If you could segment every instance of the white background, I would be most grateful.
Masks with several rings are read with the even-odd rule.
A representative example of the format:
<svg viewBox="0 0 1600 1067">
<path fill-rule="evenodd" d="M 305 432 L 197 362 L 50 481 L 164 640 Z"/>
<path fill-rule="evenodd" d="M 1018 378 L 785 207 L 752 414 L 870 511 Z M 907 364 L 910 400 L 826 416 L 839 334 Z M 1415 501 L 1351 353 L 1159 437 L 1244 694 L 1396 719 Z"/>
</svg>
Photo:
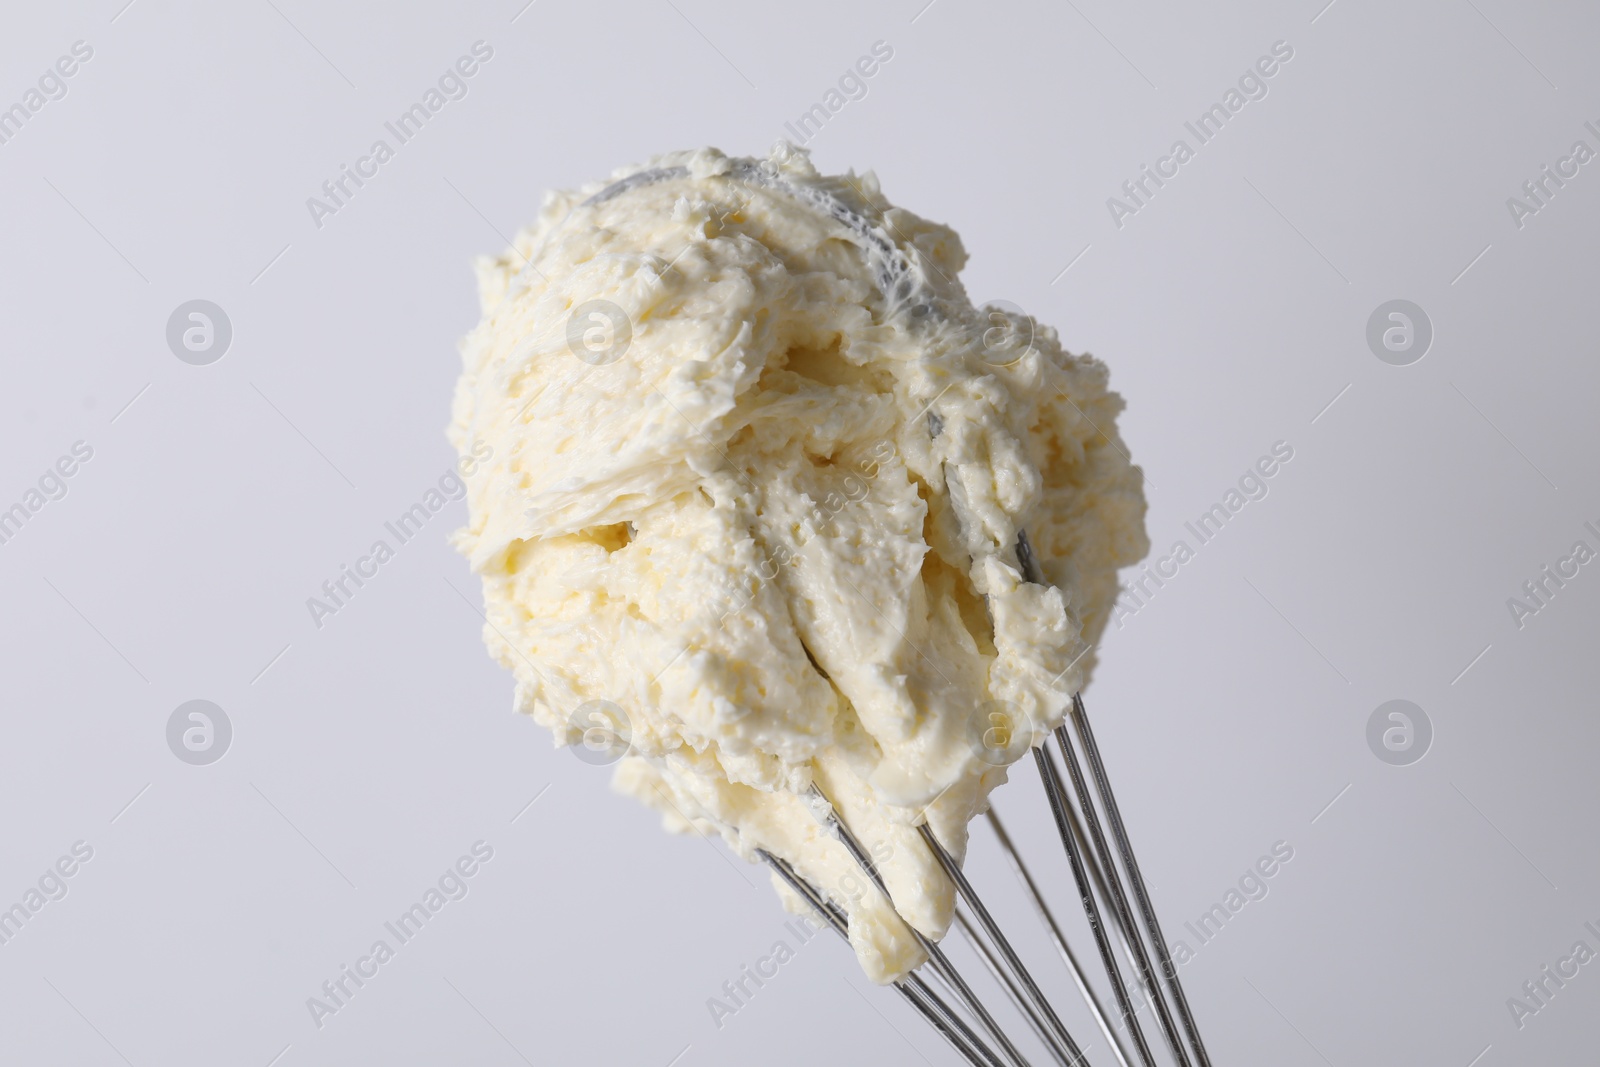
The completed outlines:
<svg viewBox="0 0 1600 1067">
<path fill-rule="evenodd" d="M 1108 634 L 1089 702 L 1170 936 L 1210 907 L 1278 840 L 1295 856 L 1183 972 L 1217 1064 L 1558 1064 L 1594 1059 L 1600 965 L 1590 964 L 1519 1030 L 1506 1001 L 1600 923 L 1594 656 L 1600 567 L 1589 565 L 1519 630 L 1505 601 L 1600 522 L 1594 324 L 1600 165 L 1587 166 L 1519 229 L 1505 202 L 1600 120 L 1596 12 L 1579 3 L 1415 2 L 977 4 L 958 0 L 760 6 L 710 0 L 421 4 L 108 1 L 12 7 L 0 37 L 0 106 L 17 100 L 79 39 L 94 55 L 0 151 L 1 508 L 11 506 L 80 439 L 94 456 L 0 551 L 4 741 L 0 745 L 0 906 L 19 899 L 79 839 L 95 855 L 0 953 L 0 1057 L 9 1063 L 145 1065 L 953 1063 L 955 1058 L 890 992 L 870 987 L 832 937 L 816 939 L 719 1030 L 705 1000 L 783 937 L 783 916 L 761 872 L 694 838 L 675 838 L 510 708 L 510 679 L 483 654 L 476 583 L 443 538 L 465 515 L 454 503 L 319 631 L 304 603 L 443 474 L 456 341 L 477 319 L 469 257 L 500 249 L 549 187 L 570 187 L 661 151 L 702 146 L 760 154 L 880 39 L 894 56 L 808 145 L 824 172 L 875 169 L 892 200 L 961 231 L 973 298 L 1010 300 L 1106 361 L 1129 406 L 1121 428 L 1148 477 L 1149 533 L 1161 554 L 1277 440 L 1295 457 L 1147 606 Z M 428 927 L 319 1030 L 305 1003 L 480 838 L 495 855 Z M 480 39 L 493 60 L 335 216 L 315 227 L 304 203 Z M 1280 39 L 1295 56 L 1138 214 L 1115 226 L 1105 203 Z M 969 868 L 1063 1005 L 1072 993 L 983 831 Z M 1068 912 L 1070 885 L 1031 771 L 996 801 Z M 1366 346 L 1367 317 L 1393 297 L 1422 305 L 1436 336 L 1420 363 L 1390 367 Z M 1422 762 L 1390 767 L 1367 748 L 1368 716 L 1396 697 L 1422 706 L 1436 734 Z M 199 697 L 224 707 L 235 733 L 222 761 L 190 767 L 166 747 L 172 709 Z M 226 309 L 234 341 L 211 366 L 180 363 L 164 340 L 171 311 L 197 297 Z"/>
</svg>

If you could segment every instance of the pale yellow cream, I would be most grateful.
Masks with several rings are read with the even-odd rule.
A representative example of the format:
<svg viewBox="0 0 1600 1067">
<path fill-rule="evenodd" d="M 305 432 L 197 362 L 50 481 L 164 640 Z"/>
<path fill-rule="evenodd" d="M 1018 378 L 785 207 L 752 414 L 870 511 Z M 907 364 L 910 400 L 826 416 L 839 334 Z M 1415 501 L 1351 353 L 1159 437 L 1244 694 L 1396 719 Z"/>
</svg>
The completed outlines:
<svg viewBox="0 0 1600 1067">
<path fill-rule="evenodd" d="M 887 203 L 873 175 L 820 176 L 803 153 L 785 149 L 757 168 L 710 149 L 662 157 L 612 177 L 657 172 L 587 203 L 610 183 L 549 195 L 537 222 L 519 233 L 512 250 L 478 264 L 483 320 L 465 340 L 450 439 L 464 453 L 481 440 L 493 457 L 469 487 L 470 522 L 457 541 L 484 582 L 489 649 L 516 677 L 515 704 L 571 744 L 600 700 L 624 711 L 632 746 L 616 766 L 614 784 L 661 811 L 669 828 L 718 835 L 748 860 L 759 847 L 785 859 L 849 913 L 851 940 L 867 975 L 888 982 L 922 961 L 921 949 L 803 799 L 815 782 L 877 859 L 901 917 L 936 939 L 951 922 L 952 888 L 914 828 L 925 819 L 958 858 L 965 852 L 966 826 L 1030 743 L 1056 724 L 1088 666 L 1117 589 L 1116 570 L 1144 555 L 1144 495 L 1114 425 L 1121 406 L 1099 361 L 1063 352 L 1054 331 L 1018 314 L 973 307 L 956 277 L 967 257 L 955 232 Z M 1048 584 L 1025 582 L 1016 547 L 1024 529 Z"/>
</svg>

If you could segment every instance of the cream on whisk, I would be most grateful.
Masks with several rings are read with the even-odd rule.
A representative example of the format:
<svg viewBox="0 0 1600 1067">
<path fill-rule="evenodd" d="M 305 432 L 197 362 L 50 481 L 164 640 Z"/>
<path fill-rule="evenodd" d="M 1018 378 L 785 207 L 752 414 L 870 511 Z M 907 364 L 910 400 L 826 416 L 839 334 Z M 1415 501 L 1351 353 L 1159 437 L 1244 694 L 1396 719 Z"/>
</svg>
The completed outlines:
<svg viewBox="0 0 1600 1067">
<path fill-rule="evenodd" d="M 955 232 L 887 203 L 873 175 L 822 177 L 803 153 L 786 149 L 759 164 L 708 150 L 664 156 L 579 192 L 554 193 L 505 255 L 478 263 L 483 320 L 465 340 L 450 439 L 462 452 L 482 440 L 494 457 L 469 486 L 470 520 L 457 542 L 483 580 L 490 651 L 516 675 L 516 705 L 572 744 L 610 710 L 627 718 L 614 783 L 660 811 L 669 827 L 719 834 L 748 860 L 760 849 L 783 859 L 848 913 L 850 938 L 865 972 L 880 983 L 899 977 L 923 959 L 904 922 L 937 939 L 951 922 L 953 890 L 915 827 L 926 820 L 957 855 L 969 822 L 1030 743 L 1061 721 L 1117 593 L 1116 570 L 1146 552 L 1140 472 L 1124 457 L 1104 364 L 1062 351 L 1055 332 L 1019 314 L 972 306 L 956 277 L 967 257 Z M 900 913 L 868 882 L 808 799 L 813 783 L 832 801 L 875 860 Z M 791 908 L 806 907 L 778 882 Z"/>
</svg>

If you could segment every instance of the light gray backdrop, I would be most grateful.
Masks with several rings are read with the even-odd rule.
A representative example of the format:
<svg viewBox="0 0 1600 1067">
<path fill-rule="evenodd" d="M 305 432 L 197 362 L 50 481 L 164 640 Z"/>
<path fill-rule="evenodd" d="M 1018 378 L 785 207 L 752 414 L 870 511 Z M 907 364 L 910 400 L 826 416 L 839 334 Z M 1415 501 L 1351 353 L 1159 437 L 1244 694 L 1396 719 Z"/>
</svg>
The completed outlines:
<svg viewBox="0 0 1600 1067">
<path fill-rule="evenodd" d="M 1122 431 L 1146 474 L 1157 559 L 1185 539 L 1195 555 L 1111 630 L 1089 699 L 1171 936 L 1196 950 L 1183 974 L 1219 1065 L 1569 1064 L 1594 1058 L 1600 964 L 1563 963 L 1579 940 L 1600 951 L 1595 698 L 1600 565 L 1577 563 L 1575 542 L 1600 550 L 1594 299 L 1600 164 L 1578 163 L 1573 143 L 1600 150 L 1599 15 L 1588 5 L 1499 1 L 982 4 L 959 0 L 752 5 L 714 0 L 481 0 L 452 4 L 99 1 L 12 7 L 0 39 L 0 174 L 5 220 L 0 269 L 0 509 L 20 504 L 0 553 L 5 719 L 0 755 L 0 905 L 23 905 L 0 949 L 1 1059 L 10 1064 L 145 1065 L 953 1063 L 951 1052 L 830 938 L 816 938 L 719 1029 L 706 1001 L 789 932 L 764 876 L 702 840 L 676 838 L 510 708 L 510 678 L 483 653 L 476 584 L 444 538 L 465 516 L 452 502 L 318 629 L 305 604 L 443 475 L 456 341 L 477 319 L 470 256 L 500 249 L 549 187 L 571 186 L 660 151 L 714 144 L 732 153 L 761 153 L 816 104 L 829 116 L 808 141 L 824 171 L 875 168 L 891 198 L 962 233 L 973 297 L 1017 304 L 1108 362 L 1129 405 Z M 307 1004 L 479 840 L 493 850 L 454 899 L 319 1026 Z M 1067 910 L 1069 883 L 1031 772 L 998 799 Z M 1187 528 L 1280 441 L 1294 457 L 1203 546 Z M 406 144 L 384 130 L 480 40 L 493 52 Z M 1279 842 L 1294 853 L 1203 947 L 1186 930 Z M 319 227 L 305 203 L 382 137 L 396 152 Z M 989 838 L 978 835 L 971 870 L 1015 928 L 1032 924 Z M 1182 138 L 1194 154 L 1137 203 L 1120 191 Z M 189 700 L 214 702 L 213 734 L 169 744 L 168 721 Z M 1368 344 L 1368 319 L 1392 299 L 1422 309 L 1379 324 L 1401 351 Z M 1235 100 L 1224 96 L 1279 41 L 1293 54 Z M 1024 949 L 1053 993 L 1071 992 L 1037 935 Z M 219 360 L 221 318 L 168 320 L 192 299 L 220 307 L 233 334 Z M 880 40 L 893 53 L 862 86 L 839 79 Z M 1535 603 L 1521 587 L 1564 559 L 1576 573 Z M 1578 972 L 1534 1001 L 1522 988 L 1548 965 Z M 1221 101 L 1228 122 L 1204 144 L 1185 126 Z M 1405 720 L 1368 721 L 1391 699 L 1416 705 Z"/>
</svg>

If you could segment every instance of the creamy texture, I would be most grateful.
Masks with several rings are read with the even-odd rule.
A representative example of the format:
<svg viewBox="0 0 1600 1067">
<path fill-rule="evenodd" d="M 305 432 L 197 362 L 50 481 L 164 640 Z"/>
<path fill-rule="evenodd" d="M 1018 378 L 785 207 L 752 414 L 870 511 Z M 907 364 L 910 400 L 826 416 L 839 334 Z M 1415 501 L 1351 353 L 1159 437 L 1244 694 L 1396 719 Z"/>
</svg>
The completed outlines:
<svg viewBox="0 0 1600 1067">
<path fill-rule="evenodd" d="M 1057 724 L 1088 667 L 1117 590 L 1116 570 L 1145 554 L 1144 496 L 1114 425 L 1121 406 L 1099 361 L 1063 352 L 1054 331 L 1018 314 L 972 307 L 956 277 L 967 257 L 955 232 L 888 204 L 873 175 L 824 177 L 792 149 L 755 168 L 709 149 L 658 158 L 636 183 L 553 194 L 506 254 L 478 262 L 483 321 L 465 340 L 450 439 L 463 454 L 482 441 L 493 457 L 469 487 L 470 522 L 457 541 L 484 582 L 489 650 L 516 675 L 515 703 L 568 744 L 580 741 L 592 701 L 610 701 L 629 718 L 631 748 L 615 767 L 615 786 L 660 810 L 669 828 L 718 835 L 749 860 L 759 847 L 785 859 L 849 913 L 851 939 L 865 973 L 880 983 L 900 976 L 923 958 L 900 917 L 937 939 L 951 922 L 953 889 L 915 829 L 925 819 L 955 856 L 964 855 L 967 825 L 1027 746 Z M 805 799 L 815 782 L 878 861 L 899 913 L 868 882 Z M 1017 547 L 1024 529 L 1047 584 L 1028 583 Z M 774 880 L 793 911 L 806 906 Z"/>
</svg>

